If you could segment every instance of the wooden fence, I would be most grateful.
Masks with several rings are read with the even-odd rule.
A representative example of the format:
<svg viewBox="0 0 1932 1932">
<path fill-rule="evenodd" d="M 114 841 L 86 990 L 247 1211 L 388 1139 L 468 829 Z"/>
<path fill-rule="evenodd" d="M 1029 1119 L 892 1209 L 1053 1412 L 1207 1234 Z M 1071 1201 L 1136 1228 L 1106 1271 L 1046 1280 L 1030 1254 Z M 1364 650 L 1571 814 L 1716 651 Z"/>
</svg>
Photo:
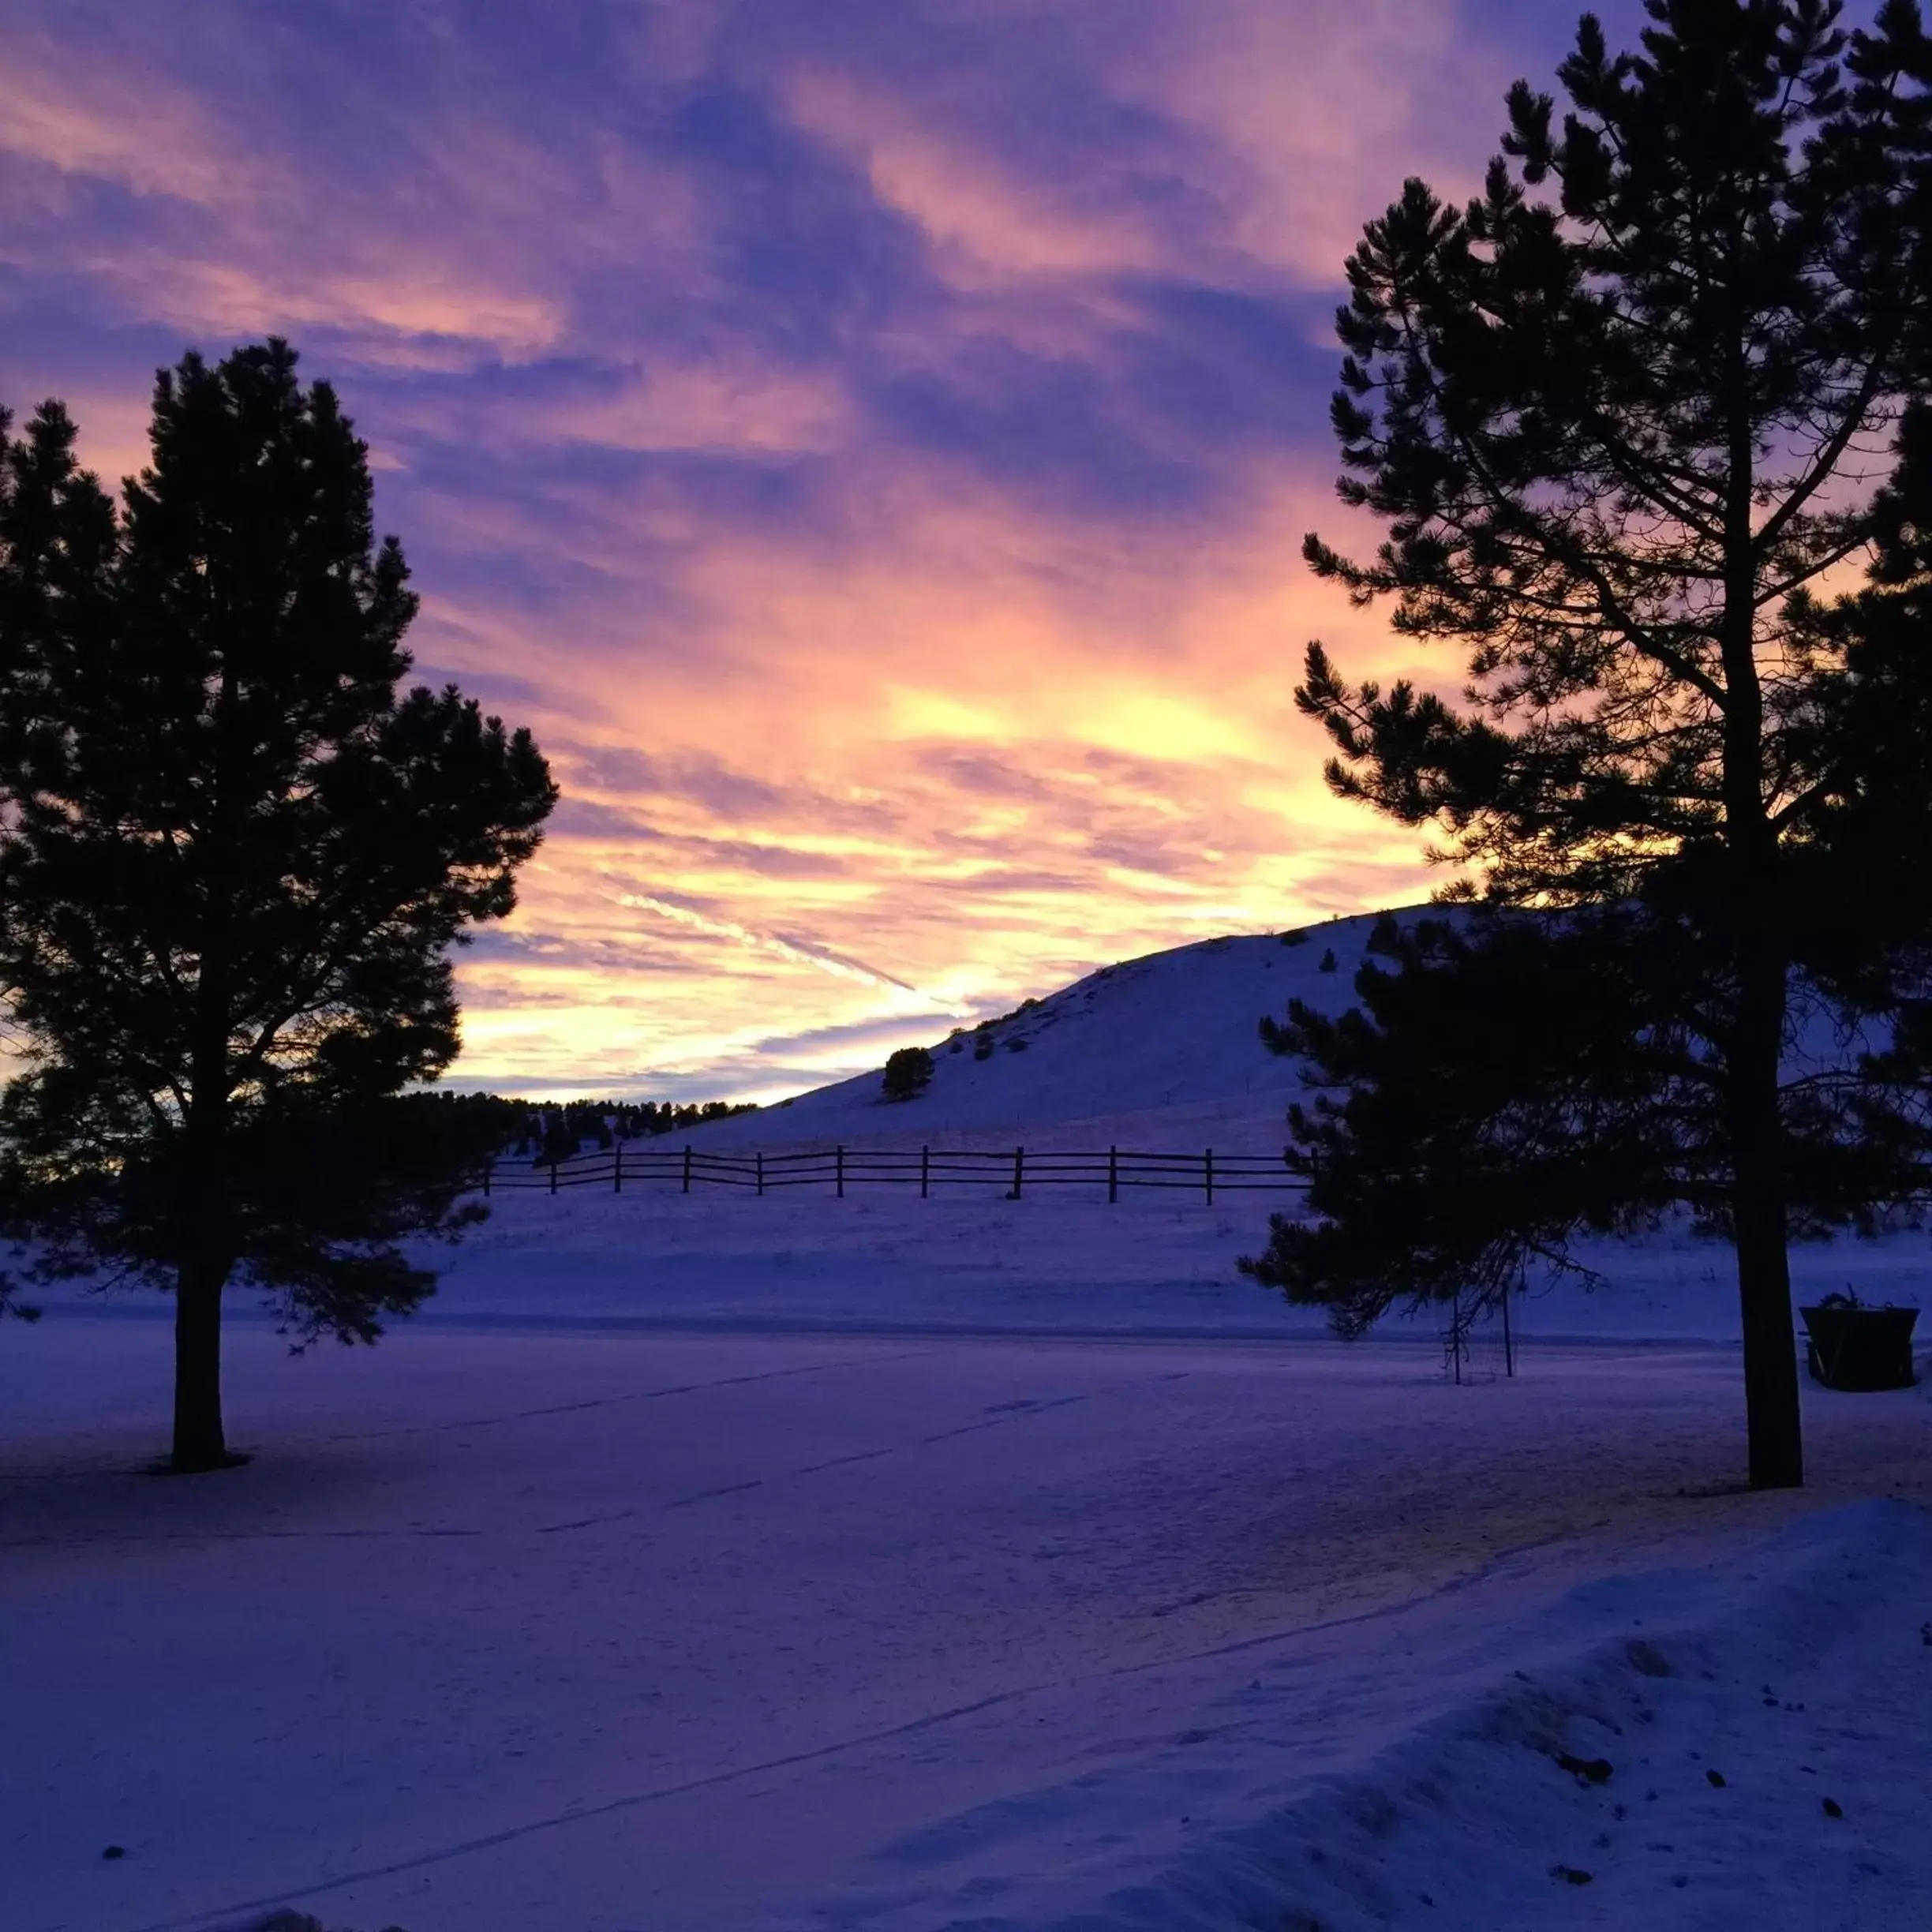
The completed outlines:
<svg viewBox="0 0 1932 1932">
<path fill-rule="evenodd" d="M 1112 1147 L 1099 1152 L 1035 1151 L 1020 1147 L 998 1150 L 833 1148 L 793 1153 L 717 1154 L 694 1148 L 663 1149 L 623 1145 L 538 1166 L 501 1159 L 480 1178 L 482 1193 L 537 1189 L 554 1194 L 567 1188 L 600 1186 L 620 1193 L 627 1185 L 675 1185 L 687 1195 L 698 1187 L 732 1186 L 761 1195 L 781 1189 L 818 1186 L 843 1199 L 848 1186 L 915 1186 L 923 1200 L 937 1189 L 962 1187 L 996 1190 L 1004 1199 L 1018 1200 L 1035 1189 L 1085 1185 L 1105 1191 L 1107 1201 L 1116 1204 L 1125 1189 L 1166 1189 L 1200 1195 L 1208 1205 L 1226 1192 L 1305 1190 L 1307 1181 L 1287 1168 L 1286 1152 L 1267 1155 L 1215 1152 L 1149 1152 Z"/>
</svg>

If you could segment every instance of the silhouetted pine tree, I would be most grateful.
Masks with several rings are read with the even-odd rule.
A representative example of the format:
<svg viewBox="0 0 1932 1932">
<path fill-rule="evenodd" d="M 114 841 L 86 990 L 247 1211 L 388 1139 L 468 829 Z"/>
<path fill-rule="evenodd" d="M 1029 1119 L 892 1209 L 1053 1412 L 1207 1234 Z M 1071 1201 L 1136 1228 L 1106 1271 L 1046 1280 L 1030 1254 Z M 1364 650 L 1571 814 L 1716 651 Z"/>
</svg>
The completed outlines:
<svg viewBox="0 0 1932 1932">
<path fill-rule="evenodd" d="M 177 1292 L 174 1467 L 205 1470 L 227 1460 L 219 1383 L 221 1297 L 234 1277 L 273 1291 L 300 1333 L 373 1340 L 382 1314 L 412 1308 L 434 1285 L 395 1245 L 406 1234 L 451 1234 L 474 1216 L 458 1196 L 502 1125 L 492 1110 L 425 1110 L 395 1097 L 448 1065 L 459 1043 L 448 953 L 468 924 L 511 911 L 515 870 L 534 850 L 556 792 L 535 746 L 449 689 L 398 691 L 410 661 L 400 642 L 417 606 L 397 545 L 373 543 L 367 454 L 326 384 L 303 388 L 287 345 L 271 340 L 210 366 L 193 354 L 156 381 L 151 467 L 128 485 L 121 515 L 74 464 L 68 420 L 50 404 L 6 454 L 0 583 L 0 982 L 28 1058 L 0 1103 L 0 1204 L 8 1233 L 33 1239 L 45 1274 L 110 1268 Z"/>
<path fill-rule="evenodd" d="M 1698 1116 L 1726 1198 L 1710 1215 L 1735 1242 L 1743 1320 L 1751 1481 L 1763 1487 L 1802 1481 L 1798 1397 L 1787 1252 L 1795 1178 L 1780 1064 L 1795 972 L 1834 951 L 1868 1012 L 1896 1014 L 1911 990 L 1896 916 L 1856 917 L 1851 948 L 1822 938 L 1821 856 L 1857 840 L 1868 890 L 1913 899 L 1905 874 L 1924 859 L 1898 843 L 1880 771 L 1830 718 L 1847 694 L 1847 631 L 1820 619 L 1808 587 L 1870 548 L 1889 513 L 1863 479 L 1932 376 L 1932 173 L 1927 157 L 1932 54 L 1913 0 L 1885 0 L 1871 31 L 1843 34 L 1833 0 L 1650 0 L 1641 52 L 1612 58 L 1590 16 L 1559 73 L 1572 112 L 1519 83 L 1509 93 L 1510 128 L 1481 197 L 1458 211 L 1413 180 L 1351 257 L 1335 424 L 1346 468 L 1341 496 L 1383 519 L 1390 534 L 1372 563 L 1353 563 L 1311 536 L 1308 560 L 1362 602 L 1391 597 L 1398 631 L 1465 647 L 1470 691 L 1462 710 L 1404 685 L 1350 687 L 1314 644 L 1297 701 L 1331 733 L 1331 784 L 1408 824 L 1434 826 L 1471 893 L 1500 904 L 1640 908 L 1655 927 L 1638 945 L 1679 949 L 1660 987 L 1641 975 L 1623 1009 L 1633 1023 L 1689 971 L 1668 1011 L 1710 1101 Z M 1312 1245 L 1283 1228 L 1256 1270 L 1301 1296 L 1365 1309 L 1327 1263 L 1387 1199 L 1332 1191 L 1316 1197 L 1334 1228 Z M 1524 942 L 1511 935 L 1455 956 L 1458 973 L 1503 972 Z M 1490 1046 L 1556 1078 L 1560 1069 L 1513 1028 Z M 1630 961 L 1620 919 L 1574 926 Z M 1379 1146 L 1389 1179 L 1424 1156 L 1394 1137 Z M 1337 1061 L 1335 1076 L 1372 1083 L 1393 1070 Z M 1559 964 L 1592 983 L 1574 942 L 1563 942 Z M 1556 983 L 1531 1010 L 1554 1026 Z M 1320 1067 L 1324 1036 L 1296 1021 Z M 1544 1226 L 1518 1188 L 1526 1233 Z M 1461 995 L 1503 1023 L 1485 992 Z"/>
</svg>

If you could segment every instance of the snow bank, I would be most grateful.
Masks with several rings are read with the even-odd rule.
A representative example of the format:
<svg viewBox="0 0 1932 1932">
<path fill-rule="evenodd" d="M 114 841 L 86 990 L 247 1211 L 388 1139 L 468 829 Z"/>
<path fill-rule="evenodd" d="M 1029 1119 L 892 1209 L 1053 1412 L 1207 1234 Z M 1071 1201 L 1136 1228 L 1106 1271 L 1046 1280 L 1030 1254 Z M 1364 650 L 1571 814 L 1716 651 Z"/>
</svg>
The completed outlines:
<svg viewBox="0 0 1932 1932">
<path fill-rule="evenodd" d="M 1400 1634 L 1409 1676 L 1421 1647 L 1432 1666 L 1417 1703 L 1433 1712 L 1410 1734 L 1345 1773 L 1295 1779 L 1297 1700 L 1278 1660 L 1124 1776 L 1092 1775 L 938 1825 L 880 1855 L 901 1882 L 863 1887 L 796 1924 L 910 1932 L 969 1923 L 981 1932 L 1221 1932 L 1239 1925 L 1350 1932 L 1408 1926 L 1473 1932 L 1574 1924 L 1654 1928 L 1748 1924 L 1773 1932 L 1920 1924 L 1932 1902 L 1932 1836 L 1923 1829 L 1924 1743 L 1932 1719 L 1932 1512 L 1875 1502 L 1791 1526 L 1731 1571 L 1676 1570 L 1604 1577 L 1507 1633 L 1507 1651 L 1408 1619 Z M 1234 1831 L 1189 1829 L 1204 1788 L 1244 1781 L 1256 1820 Z M 1327 1687 L 1338 1704 L 1351 1694 L 1344 1671 Z"/>
</svg>

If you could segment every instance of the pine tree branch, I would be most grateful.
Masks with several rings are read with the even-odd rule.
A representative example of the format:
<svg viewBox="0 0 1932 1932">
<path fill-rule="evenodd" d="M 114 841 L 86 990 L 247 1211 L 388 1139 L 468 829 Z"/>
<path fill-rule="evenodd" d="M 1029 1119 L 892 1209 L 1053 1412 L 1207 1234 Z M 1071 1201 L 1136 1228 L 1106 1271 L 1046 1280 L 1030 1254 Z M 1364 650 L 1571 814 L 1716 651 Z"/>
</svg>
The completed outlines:
<svg viewBox="0 0 1932 1932">
<path fill-rule="evenodd" d="M 1754 534 L 1755 558 L 1767 556 L 1786 528 L 1823 486 L 1837 475 L 1837 465 L 1856 435 L 1868 425 L 1870 412 L 1880 394 L 1881 373 L 1890 363 L 1895 338 L 1889 335 L 1870 361 L 1851 402 L 1846 405 L 1835 432 L 1820 450 L 1807 474 L 1791 490 L 1779 508 Z"/>
<path fill-rule="evenodd" d="M 1719 527 L 1708 522 L 1692 501 L 1661 481 L 1664 467 L 1645 460 L 1627 440 L 1616 436 L 1600 412 L 1592 410 L 1589 419 L 1598 444 L 1612 470 L 1622 475 L 1630 487 L 1668 510 L 1669 514 L 1697 536 L 1713 545 L 1721 541 Z M 1679 564 L 1678 575 L 1692 574 Z"/>
<path fill-rule="evenodd" d="M 1567 556 L 1545 537 L 1531 545 L 1532 551 L 1548 561 L 1579 574 L 1597 590 L 1600 608 L 1631 644 L 1702 695 L 1720 712 L 1729 707 L 1727 691 L 1698 667 L 1661 642 L 1625 607 L 1604 573 L 1579 547 Z M 1447 434 L 1482 491 L 1491 518 L 1503 517 L 1510 526 L 1535 533 L 1547 529 L 1546 522 L 1509 492 L 1470 435 L 1451 429 Z M 1405 315 L 1399 327 L 1416 365 L 1428 372 L 1425 380 L 1440 423 L 1450 421 L 1440 385 L 1428 355 L 1416 339 L 1411 320 Z"/>
<path fill-rule="evenodd" d="M 1762 609 L 1786 597 L 1872 543 L 1873 534 L 1868 517 L 1864 526 L 1828 549 L 1795 574 L 1762 589 L 1754 600 L 1754 608 Z"/>
<path fill-rule="evenodd" d="M 1782 833 L 1795 820 L 1816 805 L 1832 797 L 1840 788 L 1840 780 L 1836 776 L 1815 782 L 1770 814 L 1770 822 L 1774 832 Z"/>
</svg>

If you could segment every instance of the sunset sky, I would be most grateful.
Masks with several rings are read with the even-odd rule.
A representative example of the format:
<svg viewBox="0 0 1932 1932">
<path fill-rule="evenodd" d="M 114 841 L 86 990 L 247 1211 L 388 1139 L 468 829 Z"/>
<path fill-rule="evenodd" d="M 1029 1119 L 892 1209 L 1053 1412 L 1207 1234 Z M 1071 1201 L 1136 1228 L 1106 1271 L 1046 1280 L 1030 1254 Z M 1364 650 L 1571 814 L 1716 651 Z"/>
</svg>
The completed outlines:
<svg viewBox="0 0 1932 1932">
<path fill-rule="evenodd" d="M 306 0 L 301 5 L 9 0 L 0 35 L 0 399 L 21 412 L 57 394 L 80 418 L 86 459 L 111 481 L 139 466 L 154 369 L 278 331 L 338 387 L 373 452 L 380 526 L 401 536 L 423 597 L 417 666 L 534 730 L 566 792 L 512 922 L 481 934 L 461 965 L 466 1049 L 452 1082 L 512 1091 L 767 1099 L 823 1083 L 1136 952 L 1413 900 L 1428 886 L 1415 841 L 1324 794 L 1320 737 L 1290 701 L 1303 644 L 1321 635 L 1353 672 L 1455 680 L 1453 659 L 1418 658 L 1307 575 L 1297 552 L 1305 529 L 1369 545 L 1332 500 L 1333 314 L 1347 250 L 1411 172 L 1466 193 L 1494 148 L 1512 77 L 1548 84 L 1574 10 L 1539 0 L 702 0 L 574 6 L 486 0 Z M 1599 9 L 1627 42 L 1635 6 Z"/>
</svg>

